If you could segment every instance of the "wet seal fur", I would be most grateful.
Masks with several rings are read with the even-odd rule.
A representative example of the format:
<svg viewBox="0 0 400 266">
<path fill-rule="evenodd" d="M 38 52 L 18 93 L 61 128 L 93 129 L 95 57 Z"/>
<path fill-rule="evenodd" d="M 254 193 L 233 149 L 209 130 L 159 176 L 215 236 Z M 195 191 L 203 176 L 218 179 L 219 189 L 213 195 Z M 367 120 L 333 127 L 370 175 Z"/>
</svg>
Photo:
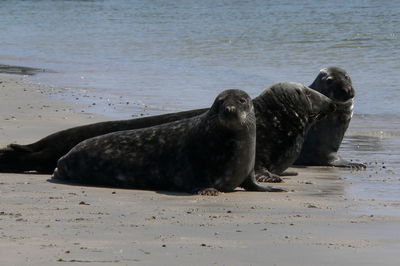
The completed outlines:
<svg viewBox="0 0 400 266">
<path fill-rule="evenodd" d="M 256 134 L 256 120 L 251 99 L 244 91 L 236 90 L 227 90 L 218 95 L 209 111 L 198 116 L 148 128 L 116 132 L 89 139 L 80 143 L 59 160 L 53 178 L 72 181 L 84 184 L 142 189 L 180 191 L 208 195 L 215 195 L 221 192 L 230 192 L 240 186 L 247 190 L 264 191 L 283 191 L 270 187 L 262 186 L 256 183 L 254 173 Z"/>
<path fill-rule="evenodd" d="M 337 67 L 330 67 L 325 69 L 321 69 L 318 76 L 310 86 L 313 89 L 323 94 L 333 100 L 337 106 L 336 111 L 329 114 L 323 119 L 319 121 L 312 127 L 308 133 L 299 157 L 295 162 L 296 165 L 304 165 L 347 167 L 359 169 L 366 168 L 366 164 L 350 162 L 342 158 L 338 155 L 338 151 L 353 114 L 355 91 L 352 85 L 352 81 L 345 70 Z"/>
</svg>

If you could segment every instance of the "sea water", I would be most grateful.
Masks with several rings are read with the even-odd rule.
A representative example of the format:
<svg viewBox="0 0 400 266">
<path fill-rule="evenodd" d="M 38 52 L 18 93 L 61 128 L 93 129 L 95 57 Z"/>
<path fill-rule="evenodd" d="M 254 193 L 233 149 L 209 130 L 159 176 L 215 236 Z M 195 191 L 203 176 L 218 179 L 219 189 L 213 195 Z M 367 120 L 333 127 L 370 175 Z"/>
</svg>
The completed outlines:
<svg viewBox="0 0 400 266">
<path fill-rule="evenodd" d="M 109 115 L 115 118 L 128 118 L 140 114 L 154 114 L 210 106 L 216 95 L 224 89 L 243 89 L 254 97 L 273 82 L 290 81 L 311 84 L 321 68 L 336 66 L 346 69 L 350 75 L 356 90 L 355 115 L 340 151 L 347 158 L 356 158 L 369 164 L 368 170 L 359 174 L 364 178 L 356 178 L 350 174 L 348 178 L 363 181 L 349 188 L 350 194 L 369 199 L 381 197 L 395 201 L 399 199 L 400 183 L 399 177 L 400 151 L 400 108 L 398 104 L 400 97 L 400 1 L 392 0 L 378 1 L 374 0 L 332 1 L 306 0 L 302 1 L 232 0 L 184 0 L 170 1 L 164 0 L 134 1 L 123 0 L 85 1 L 22 1 L 0 0 L 0 63 L 43 68 L 50 71 L 30 78 L 32 82 L 68 88 L 60 96 L 66 100 L 79 102 L 91 107 L 90 111 Z"/>
</svg>

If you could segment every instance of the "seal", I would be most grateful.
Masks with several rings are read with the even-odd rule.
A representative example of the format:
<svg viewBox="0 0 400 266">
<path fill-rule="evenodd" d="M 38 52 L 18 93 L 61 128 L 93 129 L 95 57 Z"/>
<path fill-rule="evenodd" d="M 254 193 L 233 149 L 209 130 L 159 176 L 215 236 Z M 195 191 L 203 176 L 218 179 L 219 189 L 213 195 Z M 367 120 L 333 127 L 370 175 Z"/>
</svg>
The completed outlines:
<svg viewBox="0 0 400 266">
<path fill-rule="evenodd" d="M 319 166 L 325 166 L 346 167 L 360 169 L 366 168 L 366 164 L 350 162 L 342 158 L 338 153 L 341 144 L 345 133 L 353 116 L 353 112 L 355 92 L 351 79 L 348 74 L 344 69 L 337 67 L 328 67 L 330 68 L 321 69 L 317 77 L 309 87 L 323 94 L 333 100 L 337 106 L 336 111 L 329 114 L 323 119 L 314 124 L 308 133 L 300 154 L 294 165 Z"/>
<path fill-rule="evenodd" d="M 52 178 L 71 181 L 83 184 L 142 189 L 180 191 L 205 195 L 215 195 L 220 192 L 230 192 L 240 186 L 247 190 L 258 191 L 283 191 L 280 189 L 256 184 L 254 173 L 256 135 L 256 123 L 253 105 L 250 97 L 243 90 L 228 90 L 219 94 L 210 109 L 205 113 L 198 116 L 169 123 L 141 129 L 115 132 L 89 139 L 80 143 L 59 160 Z"/>
<path fill-rule="evenodd" d="M 26 145 L 13 144 L 9 144 L 6 148 L 0 149 L 0 172 L 5 172 L 18 173 L 30 171 L 36 171 L 39 173 L 52 174 L 57 164 L 57 161 L 77 144 L 87 139 L 113 132 L 128 130 L 138 129 L 157 125 L 195 116 L 206 112 L 209 108 L 160 115 L 126 120 L 109 121 L 80 126 L 67 129 L 57 132 L 45 137 L 34 143 Z"/>
<path fill-rule="evenodd" d="M 318 120 L 335 110 L 336 106 L 328 97 L 299 83 L 284 82 L 286 83 L 278 83 L 271 86 L 253 100 L 257 122 L 256 162 L 255 165 L 256 177 L 259 182 L 279 182 L 283 180 L 277 175 L 282 175 L 287 168 L 292 165 L 300 153 L 306 135 L 311 126 Z"/>
</svg>

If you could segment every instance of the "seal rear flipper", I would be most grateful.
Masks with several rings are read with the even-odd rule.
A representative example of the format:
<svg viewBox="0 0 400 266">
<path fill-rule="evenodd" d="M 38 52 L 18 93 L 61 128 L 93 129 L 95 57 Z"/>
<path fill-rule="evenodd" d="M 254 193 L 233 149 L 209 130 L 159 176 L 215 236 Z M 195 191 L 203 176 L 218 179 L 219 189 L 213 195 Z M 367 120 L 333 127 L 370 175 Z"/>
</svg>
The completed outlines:
<svg viewBox="0 0 400 266">
<path fill-rule="evenodd" d="M 0 150 L 0 172 L 21 173 L 27 171 L 36 170 L 31 168 L 32 161 L 30 158 L 31 152 L 27 150 L 14 149 L 13 144 L 6 147 Z"/>
<path fill-rule="evenodd" d="M 279 183 L 283 182 L 283 181 L 280 176 L 272 173 L 267 170 L 268 169 L 262 168 L 264 169 L 258 170 L 256 171 L 255 178 L 258 182 L 264 182 L 275 183 Z"/>
<path fill-rule="evenodd" d="M 286 190 L 279 188 L 268 186 L 263 186 L 258 184 L 255 178 L 255 176 L 253 172 L 249 177 L 245 179 L 245 181 L 239 186 L 241 187 L 248 191 L 254 191 L 273 192 L 287 192 Z"/>
<path fill-rule="evenodd" d="M 34 152 L 34 150 L 27 145 L 11 144 L 10 143 L 7 147 L 8 149 L 19 152 Z"/>
</svg>

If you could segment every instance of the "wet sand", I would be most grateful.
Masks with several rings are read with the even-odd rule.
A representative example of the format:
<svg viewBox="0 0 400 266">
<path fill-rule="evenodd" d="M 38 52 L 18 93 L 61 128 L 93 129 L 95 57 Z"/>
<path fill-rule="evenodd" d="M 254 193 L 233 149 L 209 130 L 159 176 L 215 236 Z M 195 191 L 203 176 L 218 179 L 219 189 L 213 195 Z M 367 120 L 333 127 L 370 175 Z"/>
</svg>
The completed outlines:
<svg viewBox="0 0 400 266">
<path fill-rule="evenodd" d="M 177 193 L 75 186 L 51 182 L 48 175 L 24 174 L 0 174 L 0 265 L 54 265 L 58 263 L 80 265 L 308 265 L 398 265 L 400 244 L 400 202 L 394 198 L 377 198 L 357 192 L 363 185 L 386 183 L 393 188 L 399 182 L 398 171 L 398 136 L 374 136 L 359 119 L 349 130 L 350 134 L 345 140 L 343 154 L 368 162 L 370 167 L 364 171 L 320 167 L 296 168 L 300 176 L 285 178 L 285 182 L 278 185 L 290 191 L 286 193 L 239 192 L 225 193 L 217 197 L 195 196 Z M 56 101 L 48 97 L 64 89 L 26 84 L 21 77 L 0 74 L 0 147 L 12 142 L 29 143 L 53 132 L 73 126 L 104 120 L 104 117 L 81 111 L 82 106 Z"/>
</svg>

